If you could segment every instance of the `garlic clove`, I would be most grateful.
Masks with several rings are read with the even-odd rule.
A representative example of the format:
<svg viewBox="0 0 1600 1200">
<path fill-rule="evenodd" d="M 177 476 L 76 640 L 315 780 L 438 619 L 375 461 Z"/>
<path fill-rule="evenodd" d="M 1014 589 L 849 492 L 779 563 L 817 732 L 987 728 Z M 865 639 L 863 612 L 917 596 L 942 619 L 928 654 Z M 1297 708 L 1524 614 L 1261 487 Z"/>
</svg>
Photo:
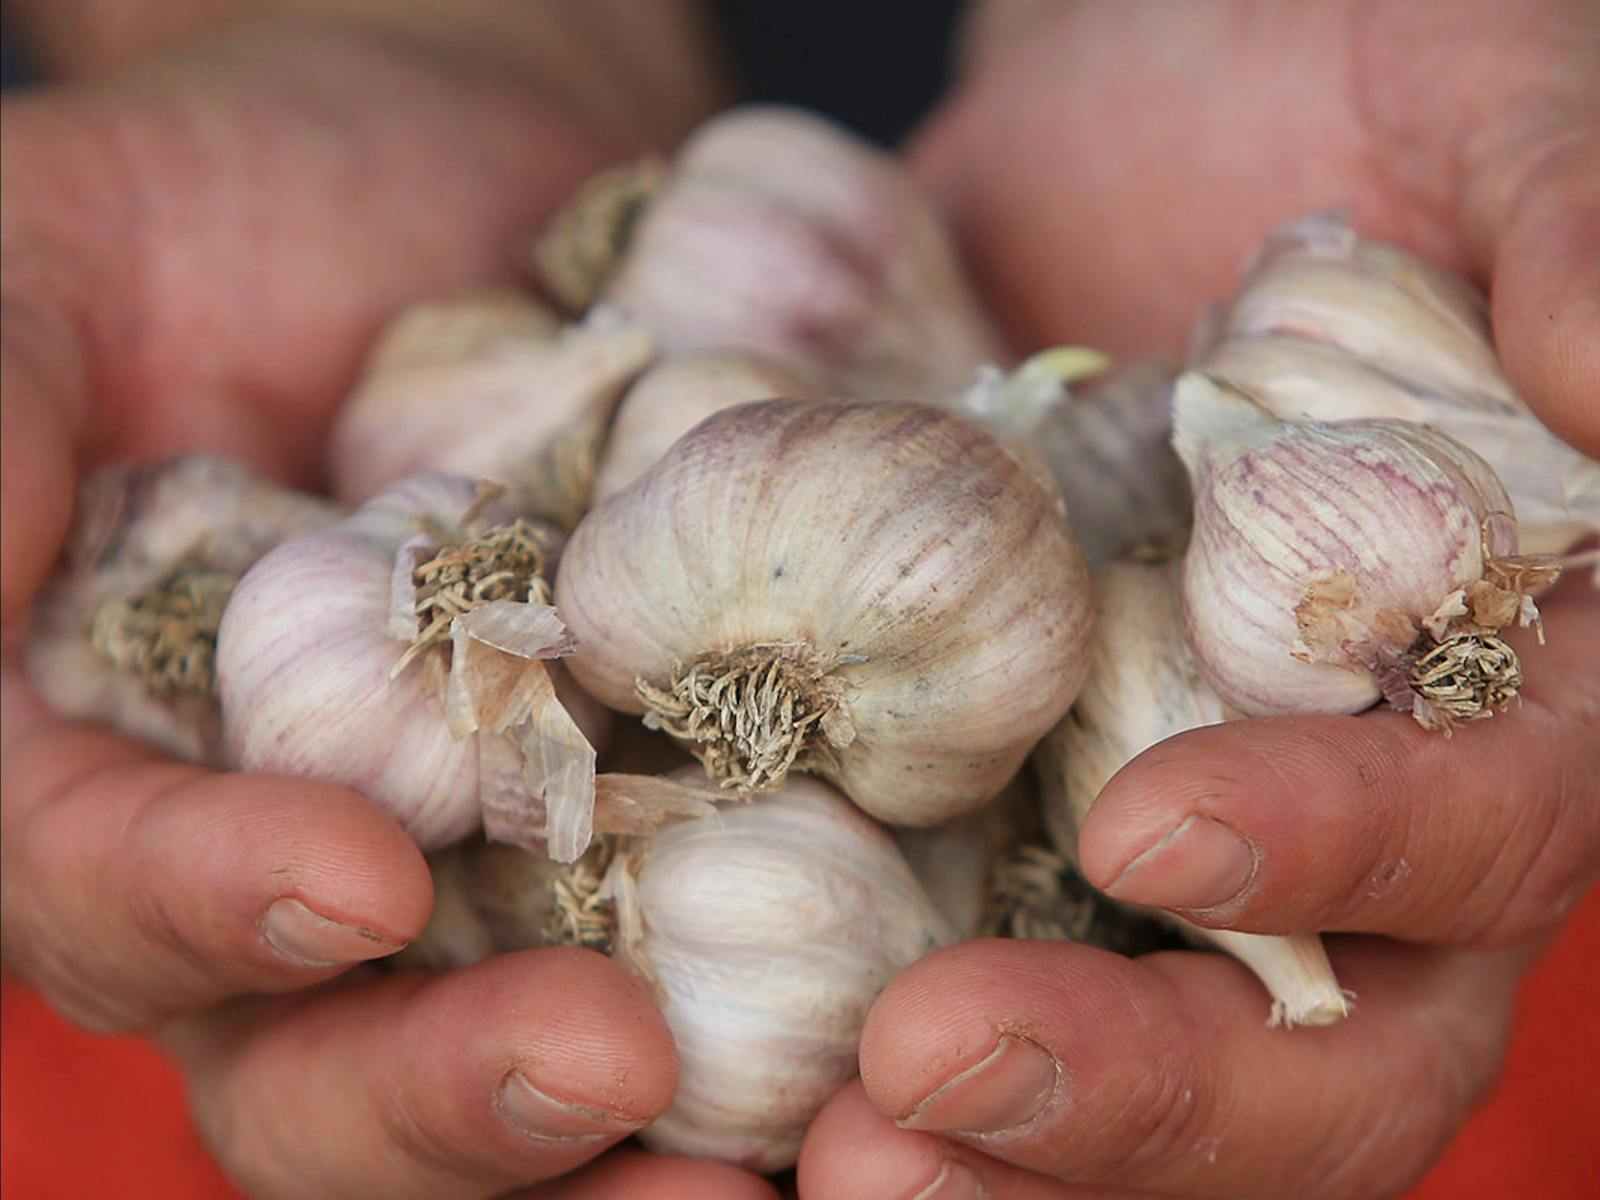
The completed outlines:
<svg viewBox="0 0 1600 1200">
<path fill-rule="evenodd" d="M 821 400 L 827 397 L 818 382 L 800 369 L 744 351 L 704 350 L 675 354 L 647 370 L 627 392 L 616 413 L 595 480 L 592 499 L 596 505 L 643 476 L 681 436 L 711 414 L 740 403 L 776 398 Z"/>
<path fill-rule="evenodd" d="M 570 525 L 584 509 L 600 441 L 616 401 L 654 355 L 654 341 L 643 328 L 602 310 L 580 325 L 561 327 L 541 306 L 513 294 L 495 292 L 417 306 L 401 314 L 382 335 L 332 434 L 328 469 L 337 495 L 349 502 L 364 501 L 405 476 L 435 469 L 508 483 L 522 510 Z"/>
<path fill-rule="evenodd" d="M 1046 826 L 1054 845 L 1069 862 L 1076 863 L 1078 832 L 1103 788 L 1118 771 L 1150 746 L 1185 730 L 1223 722 L 1234 715 L 1206 682 L 1184 642 L 1177 564 L 1116 563 L 1095 572 L 1103 612 L 1095 634 L 1091 671 L 1071 713 L 1046 736 L 1035 755 Z M 1221 947 L 1248 966 L 1273 996 L 1269 1025 L 1328 1024 L 1348 1014 L 1348 997 L 1338 985 L 1318 935 L 1270 936 L 1207 929 L 1164 912 L 1162 918 L 1192 940 Z"/>
<path fill-rule="evenodd" d="M 216 765 L 221 761 L 221 726 L 214 685 L 216 630 L 240 574 L 281 540 L 333 524 L 340 512 L 332 504 L 259 480 L 243 466 L 223 459 L 191 455 L 154 465 L 121 465 L 96 471 L 83 482 L 63 570 L 47 585 L 34 609 L 25 652 L 29 675 L 45 701 L 63 716 L 100 721 L 182 759 Z"/>
<path fill-rule="evenodd" d="M 1269 237 L 1211 335 L 1203 339 L 1194 365 L 1246 391 L 1282 418 L 1330 420 L 1391 417 L 1429 425 L 1468 445 L 1491 465 L 1515 503 L 1525 547 L 1558 553 L 1600 527 L 1600 464 L 1567 445 L 1548 430 L 1512 390 L 1493 349 L 1485 299 L 1464 281 L 1393 245 L 1360 237 L 1333 213 L 1288 224 Z"/>
<path fill-rule="evenodd" d="M 916 406 L 769 401 L 723 410 L 682 438 L 648 475 L 591 512 L 574 532 L 557 578 L 557 604 L 581 643 L 568 665 L 587 690 L 614 709 L 636 713 L 685 742 L 723 785 L 745 794 L 777 786 L 792 765 L 824 773 L 871 814 L 898 824 L 930 825 L 978 807 L 1013 777 L 1032 744 L 1067 708 L 1081 681 L 1093 603 L 1082 558 L 1053 501 L 994 440 L 957 415 Z"/>
<path fill-rule="evenodd" d="M 287 543 L 262 559 L 240 582 L 218 636 L 218 672 L 230 760 L 244 768 L 336 782 L 363 792 L 397 818 L 425 850 L 448 845 L 483 825 L 491 835 L 542 849 L 567 862 L 579 856 L 590 839 L 595 751 L 561 703 L 544 660 L 571 652 L 573 642 L 551 606 L 544 576 L 560 545 L 553 529 L 517 517 L 495 488 L 455 476 L 423 474 L 394 485 L 327 532 Z"/>
<path fill-rule="evenodd" d="M 688 140 L 644 205 L 609 208 L 628 224 L 627 233 L 610 238 L 622 251 L 611 276 L 598 290 L 602 301 L 647 323 L 668 350 L 724 348 L 748 350 L 814 371 L 844 394 L 887 399 L 952 393 L 983 363 L 1000 359 L 1002 348 L 967 283 L 933 206 L 892 158 L 823 119 L 795 110 L 756 107 L 736 110 L 711 120 Z M 577 220 L 559 217 L 537 254 L 542 261 L 564 258 L 560 244 Z"/>
<path fill-rule="evenodd" d="M 1514 697 L 1521 675 L 1515 655 L 1497 635 L 1504 626 L 1537 621 L 1529 591 L 1554 579 L 1554 566 L 1519 557 L 1512 503 L 1487 464 L 1463 445 L 1436 431 L 1403 421 L 1281 422 L 1245 395 L 1191 371 L 1180 379 L 1176 394 L 1174 443 L 1191 474 L 1196 496 L 1195 533 L 1185 560 L 1184 609 L 1191 646 L 1204 673 L 1225 701 L 1247 715 L 1295 712 L 1356 712 L 1383 698 L 1430 729 L 1487 716 Z"/>
</svg>

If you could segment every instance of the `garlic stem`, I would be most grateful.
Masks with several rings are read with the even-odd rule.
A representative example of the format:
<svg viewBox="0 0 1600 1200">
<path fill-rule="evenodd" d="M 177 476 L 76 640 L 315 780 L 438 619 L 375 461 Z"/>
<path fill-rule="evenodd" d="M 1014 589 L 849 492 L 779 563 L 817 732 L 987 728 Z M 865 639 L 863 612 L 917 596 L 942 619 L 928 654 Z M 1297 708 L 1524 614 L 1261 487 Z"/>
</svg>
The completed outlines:
<svg viewBox="0 0 1600 1200">
<path fill-rule="evenodd" d="M 533 250 L 534 265 L 541 284 L 560 305 L 572 313 L 582 313 L 594 303 L 626 254 L 634 226 L 667 180 L 667 168 L 659 158 L 653 156 L 604 171 L 582 184 L 535 243 Z"/>
<path fill-rule="evenodd" d="M 1275 936 L 1203 928 L 1174 916 L 1173 920 L 1186 934 L 1221 947 L 1252 970 L 1274 998 L 1268 1022 L 1269 1028 L 1332 1025 L 1348 1016 L 1353 995 L 1339 986 L 1320 937 L 1315 934 Z"/>
</svg>

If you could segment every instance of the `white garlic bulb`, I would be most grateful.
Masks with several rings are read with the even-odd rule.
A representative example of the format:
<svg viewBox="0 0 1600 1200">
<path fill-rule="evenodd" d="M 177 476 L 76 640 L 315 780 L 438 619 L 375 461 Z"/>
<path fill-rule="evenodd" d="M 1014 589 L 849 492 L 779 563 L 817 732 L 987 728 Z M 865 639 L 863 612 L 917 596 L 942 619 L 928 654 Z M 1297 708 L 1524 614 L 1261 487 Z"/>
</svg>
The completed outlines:
<svg viewBox="0 0 1600 1200">
<path fill-rule="evenodd" d="M 722 410 L 685 435 L 645 477 L 590 512 L 572 536 L 557 579 L 557 603 L 580 643 L 569 665 L 582 686 L 610 707 L 637 714 L 683 741 L 722 785 L 747 793 L 776 787 L 792 766 L 824 774 L 879 820 L 911 825 L 935 824 L 980 806 L 1014 775 L 1036 740 L 1064 714 L 1083 679 L 1094 602 L 1082 556 L 1054 501 L 999 444 L 967 420 L 939 409 L 907 405 L 766 401 Z"/>
<path fill-rule="evenodd" d="M 672 1107 L 640 1136 L 656 1151 L 728 1160 L 765 1173 L 793 1164 L 806 1128 L 825 1102 L 856 1073 L 859 1033 L 872 1002 L 896 972 L 957 935 L 920 887 L 887 833 L 823 783 L 794 777 L 780 791 L 749 803 L 720 806 L 714 815 L 667 826 L 652 837 L 626 842 L 605 876 L 603 891 L 615 899 L 616 955 L 655 987 L 680 1056 L 679 1086 Z"/>
<path fill-rule="evenodd" d="M 985 934 L 996 870 L 1008 859 L 1021 840 L 1038 832 L 1039 814 L 1030 776 L 1023 771 L 992 801 L 977 810 L 936 826 L 892 828 L 896 844 L 919 883 L 964 940 Z"/>
<path fill-rule="evenodd" d="M 992 367 L 981 368 L 974 382 L 955 402 L 955 408 L 979 421 L 1029 463 L 1039 463 L 1061 493 L 1069 520 L 1091 566 L 1140 554 L 1170 555 L 1184 545 L 1193 514 L 1186 472 L 1171 446 L 1171 396 L 1178 370 L 1156 361 L 1136 361 L 1115 367 L 1102 354 L 1077 347 L 1061 347 L 1036 354 L 1009 374 Z"/>
<path fill-rule="evenodd" d="M 585 242 L 612 242 L 621 258 L 597 292 L 601 301 L 647 323 L 668 350 L 715 348 L 745 349 L 814 370 L 844 395 L 901 400 L 954 393 L 980 364 L 1002 358 L 1002 348 L 962 275 L 954 250 L 932 206 L 893 158 L 817 116 L 780 108 L 745 108 L 712 119 L 687 141 L 660 182 L 621 176 L 622 200 L 603 187 L 580 197 L 628 226 L 609 239 L 593 234 L 593 222 L 559 219 L 538 255 L 543 262 L 569 259 L 560 243 L 580 228 Z"/>
<path fill-rule="evenodd" d="M 1337 214 L 1320 214 L 1284 225 L 1267 239 L 1226 309 L 1203 334 L 1194 365 L 1246 391 L 1280 417 L 1331 420 L 1388 417 L 1430 425 L 1465 444 L 1490 463 L 1516 505 L 1523 548 L 1557 553 L 1600 524 L 1600 465 L 1553 435 L 1514 392 L 1494 352 L 1484 297 L 1466 282 L 1391 244 L 1360 237 Z"/>
<path fill-rule="evenodd" d="M 1184 612 L 1191 645 L 1204 674 L 1226 703 L 1246 714 L 1361 711 L 1381 698 L 1431 728 L 1489 715 L 1515 695 L 1521 676 L 1516 654 L 1496 634 L 1508 624 L 1531 624 L 1538 616 L 1528 589 L 1551 581 L 1555 569 L 1518 556 L 1512 503 L 1486 462 L 1447 435 L 1403 421 L 1282 422 L 1243 394 L 1190 371 L 1178 381 L 1174 444 L 1189 470 L 1195 493 L 1195 524 L 1183 575 Z"/>
<path fill-rule="evenodd" d="M 333 504 L 262 481 L 237 462 L 191 455 L 154 465 L 119 465 L 94 472 L 80 487 L 75 525 L 67 545 L 65 566 L 40 595 L 29 626 L 26 657 L 29 674 L 47 704 L 64 716 L 100 721 L 186 760 L 218 765 L 221 758 L 221 722 L 214 689 L 214 647 L 222 612 L 241 574 L 260 556 L 285 539 L 331 525 L 341 514 Z"/>
<path fill-rule="evenodd" d="M 216 668 L 230 758 L 245 769 L 320 779 L 358 789 L 394 815 L 425 850 L 445 846 L 483 825 L 494 838 L 543 847 L 563 862 L 578 857 L 590 839 L 595 750 L 558 699 L 544 660 L 570 652 L 572 641 L 549 601 L 543 574 L 558 545 L 552 530 L 516 516 L 475 480 L 424 474 L 390 487 L 327 532 L 286 543 L 257 563 L 239 583 L 221 626 Z"/>
<path fill-rule="evenodd" d="M 382 334 L 333 431 L 328 460 L 333 489 L 345 502 L 358 503 L 408 475 L 431 470 L 454 472 L 508 484 L 519 510 L 570 525 L 583 512 L 599 446 L 616 401 L 655 353 L 653 340 L 643 328 L 600 310 L 582 324 L 563 328 L 545 308 L 515 293 L 491 292 L 413 306 L 398 316 Z"/>
<path fill-rule="evenodd" d="M 824 400 L 825 394 L 814 378 L 797 368 L 744 351 L 702 350 L 671 356 L 649 368 L 627 392 L 617 410 L 594 482 L 592 502 L 597 504 L 643 476 L 681 436 L 711 414 L 740 403 L 775 398 Z"/>
<path fill-rule="evenodd" d="M 1052 842 L 1069 861 L 1077 863 L 1077 834 L 1097 797 L 1115 773 L 1149 747 L 1184 730 L 1227 721 L 1231 714 L 1205 681 L 1185 644 L 1175 566 L 1167 564 L 1115 563 L 1096 570 L 1094 578 L 1101 605 L 1089 678 L 1068 716 L 1046 736 L 1036 755 L 1045 820 Z M 1191 938 L 1213 944 L 1235 955 L 1256 973 L 1273 996 L 1270 1025 L 1324 1025 L 1344 1018 L 1349 1009 L 1317 934 L 1283 937 L 1207 929 L 1166 913 L 1162 915 Z"/>
</svg>

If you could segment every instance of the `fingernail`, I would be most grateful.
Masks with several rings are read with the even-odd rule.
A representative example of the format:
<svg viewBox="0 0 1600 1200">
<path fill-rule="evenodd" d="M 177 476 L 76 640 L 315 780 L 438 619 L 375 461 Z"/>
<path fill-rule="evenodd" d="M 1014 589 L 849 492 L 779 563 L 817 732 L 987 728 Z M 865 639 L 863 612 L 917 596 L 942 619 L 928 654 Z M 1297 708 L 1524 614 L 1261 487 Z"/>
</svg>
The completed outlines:
<svg viewBox="0 0 1600 1200">
<path fill-rule="evenodd" d="M 946 1158 L 942 1164 L 939 1173 L 930 1184 L 913 1194 L 909 1200 L 986 1200 L 988 1192 L 981 1179 L 969 1166 Z"/>
<path fill-rule="evenodd" d="M 536 1087 L 521 1071 L 513 1071 L 503 1079 L 495 1095 L 494 1106 L 501 1119 L 524 1137 L 540 1142 L 589 1143 L 625 1136 L 639 1128 L 642 1123 L 600 1109 L 559 1100 Z"/>
<path fill-rule="evenodd" d="M 929 1132 L 994 1133 L 1024 1125 L 1042 1111 L 1056 1093 L 1061 1073 L 1059 1063 L 1040 1046 L 1007 1034 L 989 1055 L 936 1088 L 897 1123 L 903 1128 Z"/>
<path fill-rule="evenodd" d="M 1207 909 L 1226 903 L 1244 890 L 1256 871 L 1257 861 L 1253 849 L 1232 829 L 1208 817 L 1192 814 L 1154 845 L 1133 859 L 1106 891 L 1116 899 L 1148 906 L 1172 909 Z"/>
<path fill-rule="evenodd" d="M 341 923 L 322 916 L 297 899 L 285 897 L 274 901 L 265 911 L 260 926 L 265 940 L 280 956 L 301 967 L 321 968 L 357 963 L 391 954 L 402 948 L 402 944 L 391 940 L 371 930 Z"/>
</svg>

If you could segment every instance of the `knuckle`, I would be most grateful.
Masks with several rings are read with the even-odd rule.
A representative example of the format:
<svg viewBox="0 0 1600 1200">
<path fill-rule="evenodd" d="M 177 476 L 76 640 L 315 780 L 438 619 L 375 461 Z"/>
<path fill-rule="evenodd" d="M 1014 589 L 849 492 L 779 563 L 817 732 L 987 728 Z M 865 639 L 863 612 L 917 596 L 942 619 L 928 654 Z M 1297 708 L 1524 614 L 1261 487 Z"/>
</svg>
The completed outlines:
<svg viewBox="0 0 1600 1200">
<path fill-rule="evenodd" d="M 1131 1179 L 1162 1177 L 1174 1163 L 1216 1153 L 1216 1142 L 1205 1135 L 1216 1099 L 1201 1081 L 1201 1075 L 1193 1061 L 1186 1057 L 1166 1062 L 1148 1076 L 1148 1086 L 1140 1093 L 1126 1099 L 1120 1134 L 1107 1139 L 1105 1149 L 1115 1155 L 1116 1166 Z"/>
</svg>

